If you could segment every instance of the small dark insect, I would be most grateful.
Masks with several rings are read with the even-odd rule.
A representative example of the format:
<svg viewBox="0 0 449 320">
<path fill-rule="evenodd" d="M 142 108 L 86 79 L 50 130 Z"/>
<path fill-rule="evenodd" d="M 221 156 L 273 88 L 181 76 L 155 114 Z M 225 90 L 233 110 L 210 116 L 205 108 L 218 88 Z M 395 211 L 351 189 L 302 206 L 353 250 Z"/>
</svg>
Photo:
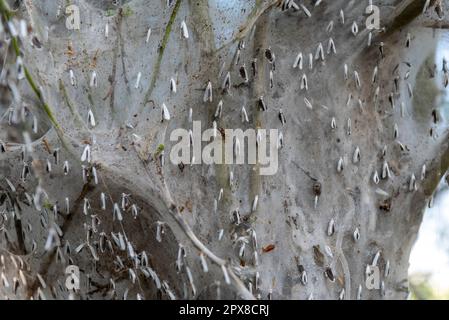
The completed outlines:
<svg viewBox="0 0 449 320">
<path fill-rule="evenodd" d="M 381 210 L 386 212 L 390 212 L 391 208 L 391 200 L 390 198 L 385 200 L 384 200 L 380 203 L 379 208 Z"/>
<path fill-rule="evenodd" d="M 432 109 L 432 115 L 433 121 L 436 125 L 439 121 L 439 117 L 438 112 L 434 109 L 433 111 Z"/>
<path fill-rule="evenodd" d="M 263 99 L 263 96 L 261 96 L 260 98 L 259 96 L 258 103 L 259 109 L 263 111 L 266 111 L 267 109 L 266 105 Z"/>
<path fill-rule="evenodd" d="M 35 36 L 32 38 L 32 42 L 35 47 L 39 49 L 42 48 L 42 45 L 39 39 Z"/>
<path fill-rule="evenodd" d="M 324 273 L 327 279 L 328 278 L 331 282 L 335 282 L 335 277 L 331 268 L 329 267 L 328 266 L 325 270 L 325 273 Z"/>
<path fill-rule="evenodd" d="M 265 254 L 266 253 L 273 251 L 275 249 L 275 245 L 274 244 L 270 244 L 262 248 L 262 250 Z"/>
<path fill-rule="evenodd" d="M 181 161 L 178 165 L 178 169 L 179 168 L 182 173 L 185 167 L 184 163 L 182 162 Z"/>
<path fill-rule="evenodd" d="M 254 76 L 256 76 L 257 72 L 257 58 L 254 58 L 251 64 L 253 75 Z"/>
<path fill-rule="evenodd" d="M 324 254 L 321 252 L 320 247 L 319 245 L 315 245 L 317 246 L 313 246 L 314 255 L 314 259 L 315 263 L 319 266 L 323 266 L 324 262 Z"/>
<path fill-rule="evenodd" d="M 382 41 L 379 46 L 379 50 L 381 55 L 382 60 L 384 57 L 384 44 Z"/>
<path fill-rule="evenodd" d="M 267 60 L 271 63 L 273 63 L 275 59 L 275 55 L 272 53 L 271 48 L 269 48 L 265 50 L 265 56 Z"/>
<path fill-rule="evenodd" d="M 443 5 L 441 0 L 438 0 L 436 5 L 435 7 L 435 11 L 440 19 L 443 19 L 444 15 Z"/>
<path fill-rule="evenodd" d="M 244 78 L 245 83 L 248 82 L 248 76 L 245 65 L 242 65 L 239 70 L 240 75 L 243 80 Z"/>
<path fill-rule="evenodd" d="M 322 191 L 321 188 L 322 188 L 320 183 L 319 182 L 315 182 L 317 183 L 314 183 L 313 187 L 313 191 L 316 196 L 320 196 Z"/>
<path fill-rule="evenodd" d="M 285 126 L 286 120 L 286 119 L 284 114 L 281 108 L 279 111 L 279 119 L 283 126 L 284 124 Z"/>
</svg>

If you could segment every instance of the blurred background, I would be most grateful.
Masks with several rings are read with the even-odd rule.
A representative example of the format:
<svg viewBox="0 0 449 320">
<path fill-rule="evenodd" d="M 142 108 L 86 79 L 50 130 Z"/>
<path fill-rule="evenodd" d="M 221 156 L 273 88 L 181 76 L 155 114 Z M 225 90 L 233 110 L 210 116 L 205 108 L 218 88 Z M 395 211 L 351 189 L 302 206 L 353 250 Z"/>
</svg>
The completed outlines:
<svg viewBox="0 0 449 320">
<path fill-rule="evenodd" d="M 434 206 L 426 211 L 423 223 L 421 226 L 418 238 L 412 251 L 410 259 L 409 278 L 411 295 L 409 299 L 416 299 L 420 300 L 427 299 L 449 299 L 449 187 L 444 180 L 440 185 L 439 190 L 434 199 Z"/>
<path fill-rule="evenodd" d="M 411 292 L 410 299 L 424 300 L 425 299 L 449 299 L 449 192 L 448 175 L 441 181 L 435 194 L 433 207 L 426 210 L 417 240 L 412 251 L 410 259 L 409 277 L 410 289 Z M 441 119 L 440 125 L 448 127 L 449 115 L 449 86 L 445 88 L 440 79 L 436 76 L 435 83 L 439 90 L 440 94 L 437 101 L 438 101 Z M 436 51 L 435 59 L 436 68 L 441 71 L 444 59 L 449 62 L 449 34 L 441 31 L 439 44 Z"/>
</svg>

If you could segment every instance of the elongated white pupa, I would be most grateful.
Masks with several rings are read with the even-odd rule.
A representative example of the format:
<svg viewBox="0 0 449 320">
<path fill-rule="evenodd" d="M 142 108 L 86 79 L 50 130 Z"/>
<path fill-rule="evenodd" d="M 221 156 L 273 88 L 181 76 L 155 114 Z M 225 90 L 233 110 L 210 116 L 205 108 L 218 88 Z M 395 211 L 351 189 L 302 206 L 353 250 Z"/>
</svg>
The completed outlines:
<svg viewBox="0 0 449 320">
<path fill-rule="evenodd" d="M 97 171 L 95 166 L 93 166 L 92 169 L 91 169 L 94 180 L 95 185 L 98 185 L 98 180 Z"/>
<path fill-rule="evenodd" d="M 146 38 L 145 42 L 148 43 L 150 39 L 151 33 L 152 31 L 150 27 L 147 32 Z"/>
<path fill-rule="evenodd" d="M 217 136 L 218 131 L 217 126 L 217 122 L 215 121 L 213 121 L 213 138 L 215 139 Z"/>
<path fill-rule="evenodd" d="M 52 166 L 51 163 L 47 158 L 46 165 L 46 170 L 49 174 L 52 170 Z"/>
<path fill-rule="evenodd" d="M 381 178 L 383 179 L 387 179 L 391 178 L 391 174 L 387 160 L 386 162 L 385 160 L 382 167 L 382 171 Z"/>
<path fill-rule="evenodd" d="M 74 72 L 71 68 L 69 71 L 70 82 L 72 86 L 76 86 L 76 79 L 74 73 Z"/>
<path fill-rule="evenodd" d="M 166 105 L 164 104 L 166 103 L 162 103 L 161 110 L 161 122 L 165 121 L 163 120 L 169 121 L 171 117 L 170 116 L 169 110 L 168 109 Z"/>
<path fill-rule="evenodd" d="M 373 71 L 372 78 L 372 83 L 375 83 L 377 80 L 378 71 L 378 67 L 376 65 Z"/>
<path fill-rule="evenodd" d="M 106 23 L 104 32 L 105 38 L 108 38 L 109 34 L 109 25 L 110 24 Z"/>
<path fill-rule="evenodd" d="M 209 80 L 205 89 L 203 98 L 203 102 L 212 102 L 213 100 L 212 84 Z"/>
<path fill-rule="evenodd" d="M 356 243 L 360 238 L 360 233 L 359 228 L 356 228 L 353 233 L 353 239 Z"/>
<path fill-rule="evenodd" d="M 305 97 L 304 98 L 304 102 L 307 108 L 312 109 L 313 109 L 313 106 L 311 102 Z"/>
<path fill-rule="evenodd" d="M 186 39 L 190 38 L 189 37 L 189 34 L 187 26 L 185 21 L 184 20 L 181 22 L 182 36 Z"/>
<path fill-rule="evenodd" d="M 2 271 L 0 276 L 1 278 L 3 287 L 8 288 L 10 287 L 9 281 L 8 281 L 6 276 L 5 275 L 3 271 Z"/>
<path fill-rule="evenodd" d="M 234 142 L 234 153 L 236 157 L 240 156 L 241 147 L 240 145 L 240 141 L 238 137 L 236 135 Z"/>
<path fill-rule="evenodd" d="M 315 60 L 319 60 L 324 61 L 325 59 L 324 53 L 324 49 L 322 43 L 320 42 L 317 48 L 315 55 Z"/>
<path fill-rule="evenodd" d="M 68 216 L 70 213 L 70 201 L 68 197 L 66 197 L 65 200 L 65 211 Z"/>
<path fill-rule="evenodd" d="M 241 113 L 241 117 L 242 123 L 249 123 L 248 115 L 246 110 L 245 106 L 242 106 Z"/>
<path fill-rule="evenodd" d="M 229 184 L 232 189 L 234 182 L 234 175 L 232 169 L 229 173 Z"/>
<path fill-rule="evenodd" d="M 139 88 L 142 74 L 141 72 L 138 72 L 135 85 L 135 89 L 138 89 Z"/>
<path fill-rule="evenodd" d="M 308 83 L 307 76 L 305 73 L 302 75 L 301 82 L 301 87 L 300 85 L 301 90 L 305 89 L 307 92 L 308 88 Z"/>
<path fill-rule="evenodd" d="M 344 167 L 344 162 L 342 157 L 340 157 L 337 164 L 337 172 L 340 173 L 343 171 Z"/>
<path fill-rule="evenodd" d="M 329 237 L 333 235 L 335 231 L 335 220 L 332 218 L 329 223 L 328 226 L 327 230 L 327 234 Z"/>
<path fill-rule="evenodd" d="M 333 254 L 331 249 L 327 244 L 324 248 L 325 253 L 332 259 L 333 258 Z"/>
<path fill-rule="evenodd" d="M 331 129 L 333 129 L 333 130 L 337 128 L 336 121 L 335 117 L 332 117 L 331 122 Z"/>
<path fill-rule="evenodd" d="M 226 284 L 230 285 L 231 283 L 227 268 L 224 264 L 222 265 L 221 266 L 221 267 L 223 274 Z"/>
<path fill-rule="evenodd" d="M 294 63 L 293 62 L 293 67 L 294 69 L 299 67 L 300 70 L 304 69 L 303 68 L 303 55 L 301 51 L 296 57 Z"/>
<path fill-rule="evenodd" d="M 414 174 L 412 174 L 410 178 L 409 185 L 409 191 L 412 192 L 417 190 L 417 187 L 416 178 Z"/>
<path fill-rule="evenodd" d="M 353 158 L 353 163 L 356 164 L 360 162 L 361 157 L 360 152 L 360 148 L 357 146 L 354 153 Z"/>
<path fill-rule="evenodd" d="M 313 68 L 313 54 L 311 53 L 309 53 L 309 69 L 312 70 Z"/>
<path fill-rule="evenodd" d="M 83 162 L 87 161 L 89 164 L 91 161 L 91 151 L 90 146 L 88 143 L 85 147 L 81 157 L 81 161 Z"/>
<path fill-rule="evenodd" d="M 104 210 L 102 211 L 106 210 L 106 197 L 105 193 L 101 192 L 100 198 L 101 204 L 101 210 Z"/>
<path fill-rule="evenodd" d="M 428 9 L 430 5 L 430 0 L 426 0 L 426 1 L 423 8 L 422 12 L 423 14 L 426 13 L 426 12 Z"/>
<path fill-rule="evenodd" d="M 329 33 L 331 33 L 334 27 L 334 22 L 332 19 L 328 24 L 326 28 L 326 32 Z"/>
<path fill-rule="evenodd" d="M 284 139 L 282 131 L 279 131 L 278 135 L 277 144 L 277 148 L 278 150 L 282 148 L 283 148 L 284 144 Z"/>
<path fill-rule="evenodd" d="M 385 267 L 384 276 L 385 278 L 389 278 L 388 277 L 390 273 L 390 260 L 387 260 L 386 263 Z"/>
<path fill-rule="evenodd" d="M 257 194 L 254 198 L 252 205 L 252 212 L 255 212 L 256 211 L 258 206 L 258 201 L 259 197 Z"/>
<path fill-rule="evenodd" d="M 91 109 L 89 109 L 88 114 L 88 122 L 91 127 L 95 127 L 96 125 L 96 123 L 94 115 Z"/>
<path fill-rule="evenodd" d="M 55 246 L 57 246 L 60 244 L 59 239 L 59 237 L 55 229 L 53 227 L 49 229 L 49 232 L 44 246 L 44 250 L 48 252 L 49 250 Z"/>
<path fill-rule="evenodd" d="M 113 218 L 114 222 L 117 218 L 118 221 L 122 221 L 123 219 L 120 209 L 119 205 L 116 203 L 114 203 L 113 208 Z"/>
<path fill-rule="evenodd" d="M 348 68 L 347 64 L 344 64 L 344 79 L 347 80 L 348 78 Z"/>
<path fill-rule="evenodd" d="M 299 5 L 308 18 L 312 17 L 311 16 L 311 13 L 302 3 Z"/>
<path fill-rule="evenodd" d="M 92 87 L 96 87 L 98 86 L 97 75 L 96 71 L 93 71 L 91 74 L 89 86 L 92 88 Z"/>
<path fill-rule="evenodd" d="M 359 285 L 357 290 L 357 294 L 356 296 L 357 300 L 361 300 L 362 296 L 362 285 Z"/>
<path fill-rule="evenodd" d="M 330 38 L 328 44 L 327 50 L 327 54 L 333 53 L 335 54 L 337 53 L 335 43 L 333 39 L 334 38 Z"/>
<path fill-rule="evenodd" d="M 133 204 L 131 207 L 132 214 L 135 220 L 137 218 L 138 214 L 138 210 L 136 204 Z"/>
<path fill-rule="evenodd" d="M 91 207 L 89 200 L 86 198 L 84 198 L 83 209 L 83 214 L 87 216 Z"/>
<path fill-rule="evenodd" d="M 200 256 L 201 265 L 203 270 L 203 272 L 207 273 L 209 269 L 208 268 L 207 262 L 204 254 L 201 252 L 199 256 Z"/>
<path fill-rule="evenodd" d="M 345 17 L 344 12 L 341 8 L 340 13 L 340 19 L 342 24 L 344 25 L 345 23 Z"/>
<path fill-rule="evenodd" d="M 339 300 L 344 300 L 345 298 L 345 289 L 343 288 L 340 292 L 339 296 Z"/>
<path fill-rule="evenodd" d="M 377 264 L 381 254 L 381 251 L 377 251 L 373 259 L 371 266 L 377 266 Z"/>
<path fill-rule="evenodd" d="M 227 73 L 223 82 L 222 87 L 223 91 L 228 92 L 230 91 L 231 85 L 231 77 L 230 72 L 227 72 Z"/>
<path fill-rule="evenodd" d="M 357 35 L 359 31 L 358 25 L 357 24 L 355 20 L 352 25 L 351 30 L 354 36 L 358 36 Z"/>
<path fill-rule="evenodd" d="M 33 124 L 31 128 L 32 129 L 34 134 L 36 134 L 38 129 L 37 120 L 37 118 L 34 114 L 33 116 Z"/>
<path fill-rule="evenodd" d="M 174 93 L 178 92 L 177 91 L 177 87 L 176 82 L 172 77 L 170 80 L 170 91 Z"/>
<path fill-rule="evenodd" d="M 422 167 L 421 172 L 421 180 L 424 180 L 426 177 L 426 169 L 427 171 L 426 166 L 426 165 L 425 163 Z"/>
<path fill-rule="evenodd" d="M 193 119 L 193 109 L 191 108 L 189 108 L 188 117 L 188 122 L 191 123 Z"/>
<path fill-rule="evenodd" d="M 357 88 L 361 88 L 361 83 L 359 75 L 357 71 L 354 71 L 354 78 L 356 85 Z"/>
<path fill-rule="evenodd" d="M 394 131 L 393 135 L 394 139 L 397 139 L 399 135 L 399 129 L 397 124 L 395 122 L 394 127 Z"/>
<path fill-rule="evenodd" d="M 214 117 L 218 119 L 221 118 L 222 114 L 223 105 L 223 101 L 221 99 L 218 104 L 215 112 Z"/>
<path fill-rule="evenodd" d="M 380 180 L 377 170 L 376 170 L 373 175 L 373 181 L 376 185 L 379 184 Z"/>
<path fill-rule="evenodd" d="M 158 221 L 157 224 L 156 235 L 156 239 L 158 242 L 162 242 L 162 234 L 166 233 L 165 232 L 164 226 L 164 222 Z"/>
</svg>

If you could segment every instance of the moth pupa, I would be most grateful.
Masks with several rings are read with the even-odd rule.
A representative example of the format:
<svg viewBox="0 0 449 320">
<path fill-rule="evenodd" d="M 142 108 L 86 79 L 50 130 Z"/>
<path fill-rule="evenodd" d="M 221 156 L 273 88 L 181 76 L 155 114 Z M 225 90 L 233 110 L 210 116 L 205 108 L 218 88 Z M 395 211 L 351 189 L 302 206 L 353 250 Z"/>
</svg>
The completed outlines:
<svg viewBox="0 0 449 320">
<path fill-rule="evenodd" d="M 356 243 L 360 238 L 360 233 L 359 228 L 356 228 L 353 233 L 353 238 Z"/>
<path fill-rule="evenodd" d="M 338 159 L 337 168 L 337 172 L 340 173 L 343 171 L 344 167 L 344 162 L 342 157 L 340 157 L 339 161 Z"/>
<path fill-rule="evenodd" d="M 203 102 L 212 102 L 213 98 L 212 89 L 212 84 L 209 80 L 208 82 L 204 93 L 203 100 Z"/>
<path fill-rule="evenodd" d="M 328 226 L 327 230 L 327 234 L 329 237 L 333 235 L 335 231 L 335 220 L 332 218 L 329 223 Z"/>
<path fill-rule="evenodd" d="M 351 30 L 354 36 L 358 36 L 357 35 L 359 31 L 358 25 L 357 24 L 355 20 L 352 25 Z"/>
<path fill-rule="evenodd" d="M 140 82 L 142 74 L 141 72 L 138 72 L 136 81 L 135 85 L 135 89 L 138 89 L 140 85 Z"/>
<path fill-rule="evenodd" d="M 188 39 L 189 38 L 189 34 L 187 26 L 185 21 L 183 20 L 181 23 L 182 34 L 185 39 Z"/>
<path fill-rule="evenodd" d="M 360 148 L 357 146 L 354 152 L 353 157 L 353 163 L 356 164 L 360 162 L 361 157 L 360 152 Z"/>
<path fill-rule="evenodd" d="M 334 53 L 334 54 L 338 53 L 336 51 L 335 43 L 333 39 L 334 38 L 330 38 L 328 44 L 327 50 L 327 54 Z"/>
<path fill-rule="evenodd" d="M 169 110 L 168 109 L 166 105 L 164 104 L 166 103 L 162 103 L 161 108 L 161 122 L 165 121 L 163 120 L 169 121 L 171 117 L 170 116 Z"/>
<path fill-rule="evenodd" d="M 177 87 L 176 82 L 172 77 L 170 80 L 170 91 L 174 93 L 178 92 L 177 91 Z"/>
<path fill-rule="evenodd" d="M 293 67 L 294 69 L 299 67 L 300 70 L 302 70 L 303 66 L 303 56 L 301 51 L 296 57 L 294 62 Z"/>
<path fill-rule="evenodd" d="M 152 31 L 150 27 L 147 32 L 146 39 L 146 41 L 144 42 L 148 43 L 150 39 L 151 33 Z"/>
<path fill-rule="evenodd" d="M 247 113 L 245 106 L 242 106 L 241 113 L 242 124 L 243 123 L 249 123 L 249 121 Z"/>
<path fill-rule="evenodd" d="M 89 86 L 92 88 L 92 87 L 96 87 L 98 86 L 97 75 L 96 71 L 93 71 L 91 75 Z"/>
</svg>

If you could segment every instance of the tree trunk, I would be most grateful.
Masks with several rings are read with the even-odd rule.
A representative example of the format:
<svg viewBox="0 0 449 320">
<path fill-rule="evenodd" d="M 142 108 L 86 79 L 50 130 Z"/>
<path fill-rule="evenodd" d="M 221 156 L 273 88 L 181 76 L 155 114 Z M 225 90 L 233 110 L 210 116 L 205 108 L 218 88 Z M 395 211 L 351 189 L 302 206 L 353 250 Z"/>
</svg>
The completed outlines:
<svg viewBox="0 0 449 320">
<path fill-rule="evenodd" d="M 405 299 L 408 295 L 407 273 L 409 255 L 421 222 L 423 212 L 449 163 L 447 136 L 439 95 L 448 76 L 446 67 L 434 59 L 440 34 L 432 28 L 445 28 L 443 1 L 432 1 L 424 13 L 425 0 L 373 0 L 380 11 L 380 30 L 366 29 L 368 1 L 343 0 L 303 1 L 287 1 L 153 0 L 115 1 L 85 0 L 73 1 L 80 11 L 80 30 L 69 29 L 65 22 L 72 17 L 64 1 L 0 1 L 2 20 L 0 53 L 2 57 L 1 104 L 5 116 L 1 124 L 1 201 L 1 293 L 5 298 L 158 299 L 268 299 Z M 223 129 L 276 129 L 282 132 L 283 145 L 278 147 L 279 167 L 275 175 L 261 175 L 263 164 L 178 164 L 170 162 L 170 151 L 176 143 L 169 136 L 177 128 L 192 129 L 192 121 L 201 121 L 202 131 L 217 125 L 217 141 L 227 140 Z M 69 265 L 80 267 L 80 288 L 73 293 L 65 284 Z M 367 286 L 368 266 L 379 267 L 379 286 L 373 289 Z M 21 34 L 20 21 L 23 17 L 28 23 L 29 35 Z M 212 83 L 212 98 L 204 103 L 208 82 Z M 299 53 L 303 55 L 302 66 L 292 67 Z M 221 117 L 215 116 L 219 101 L 223 101 Z M 222 88 L 229 71 L 230 89 Z M 241 122 L 244 105 L 249 122 Z M 90 147 L 91 159 L 86 158 L 86 147 Z M 246 67 L 248 82 L 241 74 Z M 102 193 L 107 207 L 102 209 Z M 261 96 L 267 109 L 260 107 Z M 28 167 L 30 175 L 22 177 Z"/>
</svg>

